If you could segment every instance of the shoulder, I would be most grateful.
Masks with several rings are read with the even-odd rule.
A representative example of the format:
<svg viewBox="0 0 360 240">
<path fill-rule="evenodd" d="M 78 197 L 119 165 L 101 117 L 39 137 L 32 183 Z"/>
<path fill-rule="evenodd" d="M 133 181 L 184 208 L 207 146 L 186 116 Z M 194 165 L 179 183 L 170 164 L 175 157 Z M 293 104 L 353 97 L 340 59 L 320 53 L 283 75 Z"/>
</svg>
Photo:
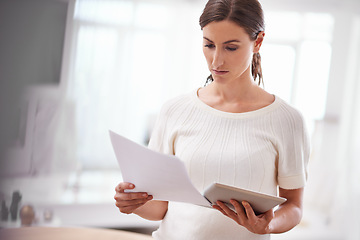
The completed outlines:
<svg viewBox="0 0 360 240">
<path fill-rule="evenodd" d="M 292 118 L 297 121 L 303 121 L 303 116 L 301 112 L 295 107 L 284 100 L 278 97 L 276 97 L 278 102 L 278 108 L 276 113 L 283 117 L 288 118 Z"/>
<path fill-rule="evenodd" d="M 277 104 L 277 108 L 276 109 L 273 113 L 273 120 L 274 118 L 273 124 L 284 131 L 289 131 L 290 129 L 295 130 L 304 130 L 306 127 L 304 118 L 301 112 L 296 108 L 282 99 L 278 97 L 276 97 Z"/>
</svg>

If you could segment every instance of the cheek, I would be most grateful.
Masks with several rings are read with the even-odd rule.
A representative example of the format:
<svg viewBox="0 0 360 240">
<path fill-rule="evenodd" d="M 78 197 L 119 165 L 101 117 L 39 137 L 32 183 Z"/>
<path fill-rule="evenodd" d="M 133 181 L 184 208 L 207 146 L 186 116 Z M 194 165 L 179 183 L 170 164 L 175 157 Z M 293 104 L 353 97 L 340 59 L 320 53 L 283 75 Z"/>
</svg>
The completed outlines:
<svg viewBox="0 0 360 240">
<path fill-rule="evenodd" d="M 235 65 L 237 62 L 237 65 L 242 65 L 249 66 L 247 65 L 251 64 L 252 60 L 252 52 L 250 51 L 245 51 L 243 52 L 239 52 L 239 54 L 234 57 L 232 61 Z"/>
<path fill-rule="evenodd" d="M 252 49 L 250 48 L 249 52 L 248 50 L 246 56 L 247 61 L 251 64 L 253 55 L 254 54 Z"/>
</svg>

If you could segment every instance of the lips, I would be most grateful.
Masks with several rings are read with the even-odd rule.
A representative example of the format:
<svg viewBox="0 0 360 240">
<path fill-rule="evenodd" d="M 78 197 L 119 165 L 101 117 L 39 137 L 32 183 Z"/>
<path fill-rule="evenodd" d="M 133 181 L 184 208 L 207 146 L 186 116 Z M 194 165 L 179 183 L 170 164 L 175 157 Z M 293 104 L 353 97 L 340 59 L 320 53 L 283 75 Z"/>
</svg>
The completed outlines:
<svg viewBox="0 0 360 240">
<path fill-rule="evenodd" d="M 218 70 L 212 69 L 212 72 L 217 75 L 223 75 L 229 72 L 230 71 Z"/>
</svg>

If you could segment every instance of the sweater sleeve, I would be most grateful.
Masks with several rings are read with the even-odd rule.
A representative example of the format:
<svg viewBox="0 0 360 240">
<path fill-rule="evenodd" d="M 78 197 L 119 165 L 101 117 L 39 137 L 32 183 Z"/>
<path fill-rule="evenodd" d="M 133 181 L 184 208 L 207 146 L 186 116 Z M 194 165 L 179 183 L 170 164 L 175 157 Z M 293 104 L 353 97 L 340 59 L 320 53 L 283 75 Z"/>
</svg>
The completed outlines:
<svg viewBox="0 0 360 240">
<path fill-rule="evenodd" d="M 280 139 L 278 147 L 278 175 L 277 179 L 279 187 L 286 189 L 297 189 L 305 186 L 308 175 L 307 169 L 310 152 L 310 148 L 308 136 L 304 120 L 301 114 L 296 110 L 290 107 L 283 112 L 284 114 L 281 118 L 279 127 L 280 131 Z"/>
</svg>

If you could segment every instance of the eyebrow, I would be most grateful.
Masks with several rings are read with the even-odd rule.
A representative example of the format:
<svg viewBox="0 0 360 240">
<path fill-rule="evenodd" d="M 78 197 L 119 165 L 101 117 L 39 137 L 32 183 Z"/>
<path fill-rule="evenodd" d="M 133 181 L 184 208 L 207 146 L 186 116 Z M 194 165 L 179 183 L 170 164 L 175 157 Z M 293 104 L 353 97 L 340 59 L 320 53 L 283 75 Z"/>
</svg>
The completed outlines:
<svg viewBox="0 0 360 240">
<path fill-rule="evenodd" d="M 240 41 L 235 39 L 234 40 L 230 40 L 223 43 L 224 44 L 226 44 L 234 42 L 240 43 Z M 214 42 L 206 37 L 203 37 L 204 39 L 212 43 Z"/>
</svg>

